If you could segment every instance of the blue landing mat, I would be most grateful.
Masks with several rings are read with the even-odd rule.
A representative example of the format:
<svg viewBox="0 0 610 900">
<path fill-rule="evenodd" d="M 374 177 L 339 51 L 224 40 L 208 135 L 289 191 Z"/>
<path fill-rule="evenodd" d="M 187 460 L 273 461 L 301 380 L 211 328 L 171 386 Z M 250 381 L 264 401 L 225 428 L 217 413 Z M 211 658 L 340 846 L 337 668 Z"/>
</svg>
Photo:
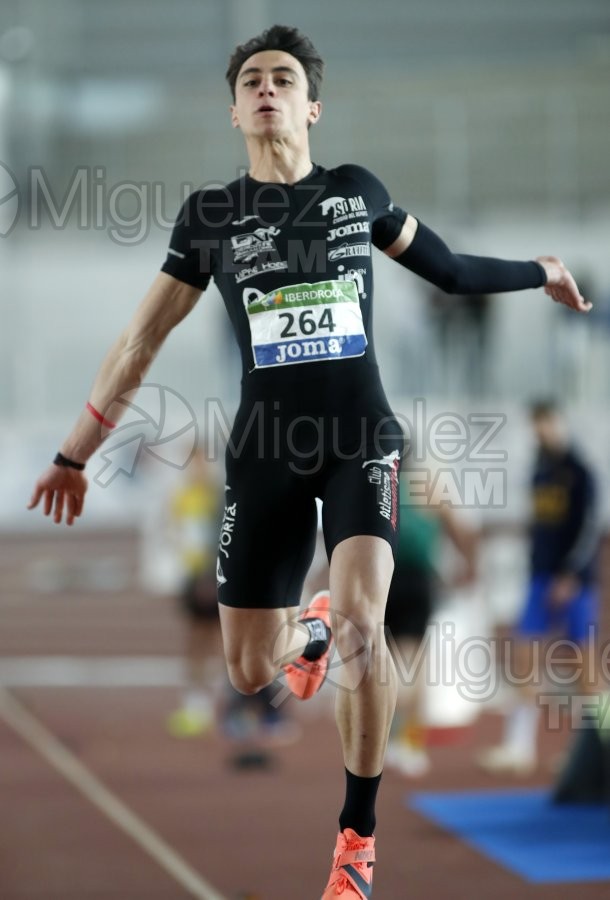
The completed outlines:
<svg viewBox="0 0 610 900">
<path fill-rule="evenodd" d="M 610 880 L 610 811 L 606 805 L 552 805 L 548 790 L 509 790 L 441 793 L 423 792 L 406 795 L 406 805 L 453 833 L 485 856 L 532 883 L 560 883 Z"/>
</svg>

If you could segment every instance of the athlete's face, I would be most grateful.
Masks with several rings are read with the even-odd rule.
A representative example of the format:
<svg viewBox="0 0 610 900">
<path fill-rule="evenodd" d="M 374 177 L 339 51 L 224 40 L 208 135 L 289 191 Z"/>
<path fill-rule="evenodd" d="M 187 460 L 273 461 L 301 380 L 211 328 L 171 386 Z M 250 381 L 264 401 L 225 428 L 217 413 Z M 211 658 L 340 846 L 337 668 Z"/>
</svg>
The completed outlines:
<svg viewBox="0 0 610 900">
<path fill-rule="evenodd" d="M 567 442 L 567 437 L 564 423 L 561 417 L 556 413 L 549 413 L 534 418 L 532 424 L 535 436 L 538 443 L 541 448 L 551 453 L 560 451 L 564 448 Z"/>
<path fill-rule="evenodd" d="M 269 50 L 254 54 L 242 65 L 236 83 L 236 103 L 230 107 L 232 124 L 241 129 L 245 137 L 253 137 L 273 139 L 306 136 L 308 126 L 319 119 L 321 108 L 320 101 L 308 101 L 308 84 L 304 69 L 298 60 L 286 52 Z"/>
</svg>

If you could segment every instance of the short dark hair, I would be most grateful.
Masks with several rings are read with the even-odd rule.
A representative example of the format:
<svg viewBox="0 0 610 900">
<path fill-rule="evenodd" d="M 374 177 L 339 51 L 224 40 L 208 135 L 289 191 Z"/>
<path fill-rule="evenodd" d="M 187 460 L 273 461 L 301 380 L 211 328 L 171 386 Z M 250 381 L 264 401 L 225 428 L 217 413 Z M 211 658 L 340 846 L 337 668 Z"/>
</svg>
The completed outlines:
<svg viewBox="0 0 610 900">
<path fill-rule="evenodd" d="M 237 78 L 240 70 L 246 60 L 251 56 L 257 53 L 268 50 L 279 50 L 288 53 L 297 59 L 302 65 L 306 75 L 308 84 L 308 100 L 313 101 L 318 101 L 323 74 L 324 63 L 310 39 L 294 27 L 279 25 L 275 25 L 248 41 L 236 47 L 230 59 L 226 75 L 234 99 Z"/>
<path fill-rule="evenodd" d="M 541 419 L 551 418 L 560 413 L 560 409 L 557 401 L 553 398 L 539 398 L 530 402 L 529 411 L 531 420 L 535 422 Z"/>
</svg>

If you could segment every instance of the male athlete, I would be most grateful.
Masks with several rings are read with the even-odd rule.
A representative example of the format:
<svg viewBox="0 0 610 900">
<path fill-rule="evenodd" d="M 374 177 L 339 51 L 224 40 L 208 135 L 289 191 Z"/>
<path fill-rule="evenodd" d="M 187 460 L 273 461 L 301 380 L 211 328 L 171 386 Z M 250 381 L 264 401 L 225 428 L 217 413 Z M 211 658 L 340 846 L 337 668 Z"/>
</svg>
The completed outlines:
<svg viewBox="0 0 610 900">
<path fill-rule="evenodd" d="M 383 393 L 373 347 L 371 244 L 379 248 L 402 265 L 451 293 L 512 291 L 543 286 L 554 299 L 584 313 L 589 308 L 562 262 L 554 257 L 515 262 L 453 254 L 432 231 L 394 205 L 380 181 L 357 164 L 328 170 L 311 162 L 308 133 L 322 113 L 319 95 L 323 64 L 310 40 L 291 27 L 275 26 L 235 50 L 226 74 L 232 91 L 231 122 L 243 135 L 249 160 L 249 171 L 223 189 L 197 190 L 185 203 L 172 235 L 168 257 L 129 325 L 107 355 L 93 385 L 90 401 L 55 460 L 36 484 L 29 508 L 44 498 L 44 513 L 70 525 L 82 512 L 87 482 L 82 470 L 123 410 L 117 399 L 139 384 L 170 331 L 188 314 L 213 276 L 219 286 L 242 352 L 242 396 L 226 457 L 227 489 L 218 560 L 219 605 L 227 664 L 233 685 L 243 693 L 254 693 L 272 681 L 283 664 L 290 689 L 303 699 L 312 695 L 325 680 L 331 641 L 329 598 L 319 594 L 297 623 L 294 612 L 312 555 L 316 532 L 316 496 L 323 500 L 323 529 L 329 561 L 333 620 L 332 636 L 343 665 L 343 687 L 337 691 L 336 716 L 346 768 L 346 793 L 332 869 L 323 898 L 371 898 L 374 852 L 375 802 L 396 695 L 395 676 L 383 636 L 384 607 L 392 573 L 398 514 L 398 476 L 403 436 Z"/>
</svg>

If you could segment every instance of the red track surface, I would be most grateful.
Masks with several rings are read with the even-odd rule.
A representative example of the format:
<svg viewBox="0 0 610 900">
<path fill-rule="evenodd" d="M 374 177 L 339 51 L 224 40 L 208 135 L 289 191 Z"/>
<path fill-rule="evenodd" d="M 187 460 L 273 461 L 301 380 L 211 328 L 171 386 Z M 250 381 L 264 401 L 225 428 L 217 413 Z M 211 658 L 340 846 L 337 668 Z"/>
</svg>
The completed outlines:
<svg viewBox="0 0 610 900">
<path fill-rule="evenodd" d="M 317 900 L 327 877 L 343 786 L 338 740 L 324 702 L 297 708 L 305 725 L 304 738 L 293 747 L 275 751 L 273 768 L 263 771 L 236 771 L 228 765 L 229 746 L 218 736 L 179 741 L 169 737 L 163 725 L 178 696 L 175 688 L 44 687 L 10 688 L 10 692 L 80 763 L 227 900 Z M 159 863 L 61 775 L 8 724 L 0 719 L 0 899 L 11 900 L 181 900 L 192 896 Z M 170 600 L 151 598 L 132 588 L 118 593 L 84 591 L 77 587 L 54 594 L 35 593 L 28 584 L 28 566 L 41 556 L 78 560 L 106 555 L 116 557 L 133 573 L 135 550 L 133 535 L 57 534 L 47 538 L 4 539 L 0 556 L 0 575 L 4 589 L 0 605 L 0 653 L 2 657 L 51 656 L 175 656 L 181 651 L 181 623 Z M 408 809 L 404 801 L 409 790 L 507 786 L 511 781 L 483 777 L 471 763 L 474 748 L 499 736 L 499 718 L 487 715 L 457 742 L 432 747 L 433 773 L 413 785 L 389 771 L 384 775 L 378 813 L 376 899 L 469 900 L 473 898 L 563 900 L 591 900 L 609 896 L 610 884 L 533 886 L 524 882 Z M 565 743 L 565 735 L 544 736 L 547 759 Z M 551 779 L 544 771 L 526 783 L 539 784 Z"/>
</svg>

